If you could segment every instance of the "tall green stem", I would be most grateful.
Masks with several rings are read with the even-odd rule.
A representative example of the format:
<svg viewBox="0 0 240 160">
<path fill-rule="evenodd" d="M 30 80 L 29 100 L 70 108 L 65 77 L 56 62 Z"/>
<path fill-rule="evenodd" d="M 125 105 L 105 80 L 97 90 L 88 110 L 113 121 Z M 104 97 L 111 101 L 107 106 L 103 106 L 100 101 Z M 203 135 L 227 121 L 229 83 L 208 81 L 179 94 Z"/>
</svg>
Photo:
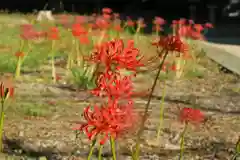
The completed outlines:
<svg viewBox="0 0 240 160">
<path fill-rule="evenodd" d="M 75 41 L 76 50 L 77 58 L 77 64 L 79 67 L 83 67 L 83 55 L 81 55 L 79 42 L 76 40 Z"/>
<path fill-rule="evenodd" d="M 21 62 L 22 57 L 18 57 L 17 65 L 15 73 L 15 77 L 16 79 L 20 77 L 21 73 L 21 68 L 22 60 Z"/>
<path fill-rule="evenodd" d="M 160 137 L 163 124 L 164 110 L 164 106 L 166 91 L 166 80 L 164 80 L 164 85 L 163 83 L 164 86 L 162 94 L 161 102 L 160 107 L 160 114 L 159 123 L 157 135 L 157 140 L 158 142 Z"/>
<path fill-rule="evenodd" d="M 1 110 L 0 125 L 0 152 L 4 151 L 3 150 L 3 131 L 4 117 L 4 100 L 1 100 Z"/>
<path fill-rule="evenodd" d="M 98 156 L 98 160 L 102 160 L 102 153 L 103 145 L 100 145 L 99 147 Z"/>
<path fill-rule="evenodd" d="M 94 139 L 90 148 L 89 154 L 87 160 L 91 160 L 91 159 L 95 145 L 97 141 L 96 138 L 95 141 Z"/>
<path fill-rule="evenodd" d="M 137 138 L 136 142 L 135 151 L 133 156 L 134 160 L 138 160 L 139 158 L 140 148 L 140 144 L 141 136 L 144 130 L 145 123 L 147 119 L 148 115 L 148 112 L 150 107 L 150 103 L 153 96 L 153 93 L 155 89 L 157 82 L 159 76 L 161 71 L 166 58 L 167 58 L 168 52 L 169 51 L 162 50 L 161 52 L 164 52 L 165 51 L 165 53 L 163 57 L 162 62 L 160 64 L 158 68 L 158 72 L 157 73 L 153 84 L 149 95 L 147 103 L 145 108 L 144 113 L 140 126 L 140 128 L 137 134 Z"/>
<path fill-rule="evenodd" d="M 186 121 L 184 128 L 184 129 L 181 135 L 180 149 L 180 153 L 179 160 L 183 160 L 184 148 L 184 137 L 186 133 L 188 127 L 188 123 Z"/>
<path fill-rule="evenodd" d="M 116 160 L 116 154 L 115 141 L 113 137 L 111 135 L 110 139 L 111 149 L 113 157 L 113 160 Z"/>
<path fill-rule="evenodd" d="M 51 59 L 52 73 L 53 83 L 56 83 L 56 76 L 55 61 L 55 57 L 54 50 L 55 46 L 55 42 L 53 39 L 51 49 Z"/>
</svg>

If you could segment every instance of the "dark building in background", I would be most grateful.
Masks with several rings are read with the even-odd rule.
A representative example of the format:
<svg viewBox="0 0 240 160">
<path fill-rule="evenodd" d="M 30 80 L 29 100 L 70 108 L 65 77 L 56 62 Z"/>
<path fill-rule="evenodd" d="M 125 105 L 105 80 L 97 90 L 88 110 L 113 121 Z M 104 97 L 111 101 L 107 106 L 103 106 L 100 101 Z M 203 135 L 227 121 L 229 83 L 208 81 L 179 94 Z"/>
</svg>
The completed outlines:
<svg viewBox="0 0 240 160">
<path fill-rule="evenodd" d="M 0 8 L 3 9 L 7 8 L 11 11 L 31 12 L 34 10 L 43 10 L 45 5 L 45 9 L 52 10 L 57 13 L 65 11 L 70 12 L 77 12 L 83 14 L 95 12 L 100 11 L 101 8 L 105 7 L 109 7 L 125 16 L 139 17 L 143 17 L 150 20 L 150 16 L 152 18 L 157 15 L 169 20 L 181 18 L 188 18 L 195 19 L 197 22 L 202 23 L 210 21 L 215 24 L 230 23 L 233 18 L 229 18 L 229 16 L 226 16 L 224 9 L 230 3 L 229 0 L 177 0 L 173 1 L 167 0 L 107 0 L 35 0 L 37 1 L 28 0 L 18 1 L 11 0 L 0 2 Z"/>
</svg>

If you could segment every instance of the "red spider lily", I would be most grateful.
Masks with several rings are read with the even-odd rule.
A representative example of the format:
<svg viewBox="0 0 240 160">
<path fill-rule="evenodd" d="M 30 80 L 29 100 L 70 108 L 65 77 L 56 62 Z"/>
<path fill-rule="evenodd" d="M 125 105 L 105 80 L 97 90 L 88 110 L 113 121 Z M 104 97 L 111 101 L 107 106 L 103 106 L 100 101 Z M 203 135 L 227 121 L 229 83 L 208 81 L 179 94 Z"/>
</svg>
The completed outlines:
<svg viewBox="0 0 240 160">
<path fill-rule="evenodd" d="M 115 139 L 122 135 L 127 131 L 132 128 L 134 124 L 136 121 L 136 116 L 133 109 L 133 105 L 134 104 L 130 103 L 124 105 L 120 105 L 115 101 L 111 101 L 106 104 L 106 106 L 102 106 L 100 107 L 96 105 L 94 106 L 94 110 L 92 111 L 90 110 L 90 106 L 84 109 L 84 115 L 83 113 L 84 119 L 87 121 L 84 123 L 79 125 L 78 127 L 74 128 L 74 130 L 79 130 L 84 132 L 88 136 L 89 140 L 93 140 L 100 136 L 100 144 L 103 145 L 109 138 L 111 136 Z"/>
<path fill-rule="evenodd" d="M 213 28 L 213 25 L 210 23 L 205 23 L 204 27 L 205 26 L 207 28 Z"/>
<path fill-rule="evenodd" d="M 59 31 L 57 27 L 51 27 L 47 33 L 47 36 L 49 40 L 58 40 L 59 38 Z"/>
<path fill-rule="evenodd" d="M 188 19 L 188 23 L 192 25 L 193 23 L 194 25 L 194 21 L 190 19 L 189 21 Z"/>
<path fill-rule="evenodd" d="M 76 16 L 75 19 L 75 24 L 82 24 L 86 22 L 86 17 L 84 16 Z"/>
<path fill-rule="evenodd" d="M 78 23 L 76 23 L 72 25 L 72 35 L 76 37 L 78 37 L 82 35 L 86 35 L 87 34 L 87 30 L 80 24 Z"/>
<path fill-rule="evenodd" d="M 103 97 L 106 96 L 110 98 L 118 99 L 121 98 L 130 98 L 133 93 L 133 84 L 130 76 L 120 76 L 119 74 L 106 72 L 106 73 L 100 75 L 98 79 L 97 86 L 98 87 L 91 91 L 94 95 Z"/>
<path fill-rule="evenodd" d="M 140 53 L 138 49 L 134 47 L 134 43 L 133 41 L 129 41 L 127 47 L 124 46 L 124 44 L 123 40 L 119 39 L 115 40 L 104 43 L 101 45 L 97 47 L 97 50 L 91 58 L 94 61 L 99 63 L 103 63 L 107 69 L 107 70 L 111 70 L 111 68 L 112 64 L 116 65 L 116 68 L 122 68 L 132 70 L 136 70 L 136 67 L 142 66 L 141 62 L 140 64 L 141 57 L 139 60 L 137 59 Z"/>
<path fill-rule="evenodd" d="M 24 57 L 25 54 L 22 52 L 19 51 L 15 53 L 15 55 L 17 58 Z"/>
<path fill-rule="evenodd" d="M 123 31 L 123 30 L 120 24 L 116 25 L 115 24 L 114 29 L 115 31 L 119 32 Z"/>
<path fill-rule="evenodd" d="M 62 25 L 67 26 L 69 24 L 70 20 L 70 16 L 66 15 L 60 15 L 59 18 L 59 23 Z"/>
<path fill-rule="evenodd" d="M 110 24 L 106 19 L 99 17 L 96 19 L 96 25 L 101 29 L 108 29 L 110 26 Z"/>
<path fill-rule="evenodd" d="M 204 115 L 199 109 L 189 108 L 183 108 L 180 113 L 180 120 L 181 122 L 190 123 L 197 124 L 203 122 L 205 118 L 204 119 Z"/>
<path fill-rule="evenodd" d="M 62 78 L 59 74 L 56 74 L 56 81 L 60 81 Z"/>
<path fill-rule="evenodd" d="M 170 51 L 174 52 L 175 51 L 181 53 L 186 53 L 188 50 L 188 45 L 184 43 L 183 42 L 180 37 L 181 36 L 178 36 L 170 35 L 162 38 L 157 42 L 151 43 L 156 46 L 161 47 L 166 51 Z"/>
<path fill-rule="evenodd" d="M 163 64 L 162 71 L 167 72 L 172 71 L 176 71 L 177 69 L 176 65 L 174 64 L 169 64 L 169 62 L 166 62 Z"/>
<path fill-rule="evenodd" d="M 80 44 L 87 45 L 91 42 L 90 41 L 87 35 L 82 35 L 84 36 L 80 36 L 79 39 Z"/>
<path fill-rule="evenodd" d="M 190 25 L 188 25 L 182 26 L 178 28 L 178 32 L 177 32 L 179 36 L 193 39 L 203 40 L 204 38 L 204 36 L 202 34 L 203 29 L 201 25 L 196 24 L 194 28 Z"/>
<path fill-rule="evenodd" d="M 112 18 L 112 15 L 108 14 L 105 14 L 105 12 L 102 16 L 104 19 L 109 20 Z"/>
<path fill-rule="evenodd" d="M 154 25 L 153 27 L 153 31 L 157 31 L 158 32 L 163 31 L 163 28 L 159 25 Z"/>
<path fill-rule="evenodd" d="M 20 37 L 25 40 L 31 40 L 39 38 L 42 36 L 45 36 L 45 32 L 38 32 L 36 31 L 31 27 L 30 26 L 25 28 L 21 31 Z"/>
<path fill-rule="evenodd" d="M 204 27 L 200 24 L 194 24 L 193 27 L 198 33 L 201 33 L 204 29 Z"/>
<path fill-rule="evenodd" d="M 159 17 L 155 17 L 154 21 L 152 22 L 156 25 L 162 25 L 166 23 L 166 22 L 163 18 Z"/>
<path fill-rule="evenodd" d="M 178 24 L 181 25 L 182 25 L 186 24 L 187 20 L 184 18 L 180 18 L 182 19 L 178 20 Z"/>
<path fill-rule="evenodd" d="M 143 18 L 139 18 L 137 22 L 139 28 L 145 28 L 146 26 L 145 22 L 144 24 L 144 19 Z"/>
<path fill-rule="evenodd" d="M 3 99 L 3 102 L 6 98 L 10 97 L 13 97 L 14 93 L 14 89 L 11 84 L 6 84 L 2 82 L 0 82 L 0 97 L 2 101 Z"/>
<path fill-rule="evenodd" d="M 128 27 L 133 27 L 135 24 L 133 20 L 132 21 L 130 17 L 127 17 L 127 22 L 126 23 Z"/>
<path fill-rule="evenodd" d="M 108 8 L 103 8 L 102 11 L 103 14 L 111 14 L 112 13 L 112 9 Z"/>
<path fill-rule="evenodd" d="M 142 65 L 141 61 L 143 57 L 144 56 L 140 57 L 140 50 L 135 47 L 134 46 L 134 42 L 133 40 L 129 40 L 127 45 L 124 49 L 124 45 L 122 40 L 120 43 L 121 43 L 122 53 L 121 52 L 118 56 L 118 68 L 122 68 L 134 71 L 136 71 L 136 68 L 139 67 L 143 66 L 143 63 Z"/>
</svg>

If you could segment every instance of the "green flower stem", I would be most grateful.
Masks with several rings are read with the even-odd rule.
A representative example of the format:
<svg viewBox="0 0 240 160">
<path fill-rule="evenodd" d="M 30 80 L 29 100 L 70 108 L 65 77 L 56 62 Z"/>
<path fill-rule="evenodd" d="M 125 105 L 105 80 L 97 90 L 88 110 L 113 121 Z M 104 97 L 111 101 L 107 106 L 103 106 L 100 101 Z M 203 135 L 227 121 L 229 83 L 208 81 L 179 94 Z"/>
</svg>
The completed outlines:
<svg viewBox="0 0 240 160">
<path fill-rule="evenodd" d="M 2 98 L 1 103 L 1 110 L 0 125 L 0 152 L 4 151 L 3 150 L 3 132 L 4 118 L 4 101 Z"/>
<path fill-rule="evenodd" d="M 239 153 L 235 153 L 231 159 L 232 160 L 237 160 L 237 157 L 240 156 L 240 154 Z"/>
<path fill-rule="evenodd" d="M 103 145 L 100 145 L 99 147 L 98 156 L 98 160 L 102 160 L 102 153 Z"/>
<path fill-rule="evenodd" d="M 66 67 L 68 71 L 72 66 L 73 56 L 74 50 L 75 40 L 73 36 L 72 40 L 72 44 L 71 51 L 68 55 L 67 66 Z"/>
<path fill-rule="evenodd" d="M 115 142 L 114 138 L 111 136 L 110 139 L 111 149 L 113 157 L 113 160 L 116 160 L 116 155 Z"/>
<path fill-rule="evenodd" d="M 159 66 L 158 69 L 158 71 L 153 84 L 149 95 L 147 103 L 145 108 L 144 113 L 141 124 L 140 123 L 140 128 L 137 134 L 137 138 L 136 142 L 135 151 L 133 154 L 133 158 L 134 160 L 138 160 L 139 158 L 140 150 L 140 146 L 141 136 L 144 130 L 145 123 L 147 119 L 148 115 L 148 112 L 150 107 L 150 103 L 153 96 L 153 93 L 157 84 L 158 78 L 162 69 L 164 63 L 166 58 L 167 58 L 168 52 L 168 51 L 162 50 L 159 54 L 163 53 L 165 51 L 165 53 L 163 57 L 162 61 Z"/>
<path fill-rule="evenodd" d="M 21 73 L 21 68 L 22 60 L 21 59 L 23 58 L 19 57 L 18 58 L 17 65 L 15 73 L 15 77 L 16 79 L 20 77 Z"/>
<path fill-rule="evenodd" d="M 98 140 L 94 139 L 90 148 L 89 154 L 87 160 L 91 160 L 91 159 L 95 145 L 97 141 Z"/>
<path fill-rule="evenodd" d="M 53 83 L 56 83 L 56 76 L 55 61 L 55 57 L 54 50 L 55 46 L 55 42 L 53 39 L 52 43 L 51 50 L 50 54 L 51 52 L 51 59 L 52 73 Z"/>
<path fill-rule="evenodd" d="M 184 129 L 181 135 L 180 149 L 180 153 L 179 160 L 183 160 L 184 148 L 184 137 L 186 133 L 188 127 L 188 123 L 185 123 Z"/>
<path fill-rule="evenodd" d="M 162 95 L 160 107 L 160 114 L 159 123 L 157 135 L 157 140 L 158 142 L 160 137 L 163 124 L 164 110 L 164 106 L 166 91 L 166 81 L 165 79 L 163 84 L 164 86 L 162 93 Z"/>
<path fill-rule="evenodd" d="M 15 74 L 15 78 L 19 78 L 21 74 L 21 66 L 23 61 L 22 61 L 21 57 L 18 57 L 17 66 L 16 67 Z M 24 48 L 25 44 L 25 40 L 20 39 L 22 40 L 20 40 L 20 45 L 19 52 L 22 52 Z"/>
<path fill-rule="evenodd" d="M 75 39 L 75 43 L 77 58 L 77 64 L 79 67 L 83 67 L 83 56 L 80 51 L 80 43 L 76 40 Z"/>
</svg>

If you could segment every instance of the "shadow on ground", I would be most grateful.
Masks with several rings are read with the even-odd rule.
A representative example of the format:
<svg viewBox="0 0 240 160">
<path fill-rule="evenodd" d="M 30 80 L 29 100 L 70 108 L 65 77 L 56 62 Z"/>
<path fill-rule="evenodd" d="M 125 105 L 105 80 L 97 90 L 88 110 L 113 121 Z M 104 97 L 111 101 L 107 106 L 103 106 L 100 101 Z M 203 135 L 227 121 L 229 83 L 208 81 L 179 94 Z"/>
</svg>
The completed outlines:
<svg viewBox="0 0 240 160">
<path fill-rule="evenodd" d="M 60 151 L 56 152 L 57 151 L 53 148 L 49 148 L 43 149 L 37 147 L 39 146 L 32 146 L 32 149 L 30 146 L 26 146 L 22 140 L 18 139 L 5 139 L 4 141 L 5 149 L 5 153 L 10 154 L 8 155 L 26 156 L 37 157 L 35 158 L 42 157 L 46 157 L 47 159 L 51 159 L 55 156 L 57 155 L 62 156 L 71 156 L 75 154 L 74 151 L 72 153 L 68 153 L 64 151 Z M 228 157 L 234 152 L 233 149 L 235 145 L 233 144 L 226 143 L 222 142 L 214 142 L 212 141 L 202 147 L 188 148 L 185 149 L 185 154 L 197 155 L 203 158 L 208 158 L 212 159 L 217 158 L 218 153 L 221 152 L 225 152 L 225 153 Z M 143 150 L 142 155 L 148 154 L 149 155 L 157 155 L 160 157 L 174 157 L 178 155 L 180 151 L 181 150 L 175 149 L 177 150 L 165 149 L 159 149 L 159 147 L 151 147 L 153 148 L 145 149 Z M 126 148 L 122 148 L 119 152 L 120 152 L 122 156 L 131 156 L 131 152 L 130 150 Z M 88 153 L 88 151 L 82 151 L 81 149 L 81 153 L 76 156 L 83 157 L 87 157 Z M 110 157 L 111 155 L 110 151 L 107 152 L 102 155 L 105 157 Z M 22 152 L 18 154 L 14 153 L 15 150 L 21 150 Z M 97 156 L 97 151 L 96 150 L 93 154 Z"/>
</svg>

